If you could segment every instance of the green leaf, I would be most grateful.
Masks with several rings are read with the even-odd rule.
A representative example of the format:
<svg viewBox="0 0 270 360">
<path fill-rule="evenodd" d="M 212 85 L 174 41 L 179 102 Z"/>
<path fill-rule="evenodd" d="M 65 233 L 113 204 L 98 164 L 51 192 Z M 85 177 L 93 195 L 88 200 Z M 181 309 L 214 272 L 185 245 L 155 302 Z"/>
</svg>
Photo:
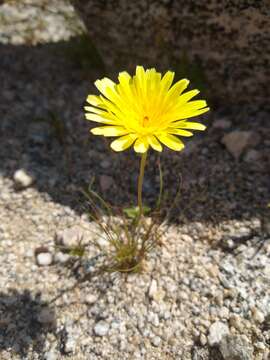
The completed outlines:
<svg viewBox="0 0 270 360">
<path fill-rule="evenodd" d="M 129 218 L 131 219 L 135 219 L 139 214 L 139 208 L 137 205 L 136 207 L 132 207 L 123 209 L 124 214 Z M 150 213 L 151 209 L 150 207 L 144 206 L 143 207 L 143 214 L 146 215 Z"/>
</svg>

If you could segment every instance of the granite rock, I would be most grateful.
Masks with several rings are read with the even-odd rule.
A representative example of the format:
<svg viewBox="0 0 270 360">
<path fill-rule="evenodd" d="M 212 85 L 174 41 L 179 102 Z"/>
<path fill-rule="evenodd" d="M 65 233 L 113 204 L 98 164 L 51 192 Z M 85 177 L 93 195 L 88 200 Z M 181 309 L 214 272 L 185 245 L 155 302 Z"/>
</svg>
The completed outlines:
<svg viewBox="0 0 270 360">
<path fill-rule="evenodd" d="M 216 0 L 205 2 L 193 0 L 189 1 L 182 0 L 170 1 L 139 0 L 135 2 L 118 0 L 112 2 L 96 0 L 73 0 L 73 4 L 79 12 L 107 67 L 115 71 L 120 71 L 124 69 L 134 69 L 135 64 L 142 64 L 148 66 L 154 66 L 160 69 L 174 68 L 182 77 L 187 68 L 191 69 L 191 64 L 199 63 L 205 78 L 207 78 L 210 89 L 209 93 L 226 103 L 253 102 L 264 102 L 269 96 L 268 80 L 269 76 L 268 55 L 270 51 L 270 34 L 268 30 L 270 23 L 268 0 L 242 0 L 222 1 Z M 194 70 L 195 79 L 198 72 Z M 110 31 L 104 32 L 107 27 Z"/>
<path fill-rule="evenodd" d="M 219 345 L 219 349 L 224 359 L 225 360 L 252 360 L 253 358 L 253 348 L 245 336 L 236 335 L 229 335 L 223 337 Z"/>
</svg>

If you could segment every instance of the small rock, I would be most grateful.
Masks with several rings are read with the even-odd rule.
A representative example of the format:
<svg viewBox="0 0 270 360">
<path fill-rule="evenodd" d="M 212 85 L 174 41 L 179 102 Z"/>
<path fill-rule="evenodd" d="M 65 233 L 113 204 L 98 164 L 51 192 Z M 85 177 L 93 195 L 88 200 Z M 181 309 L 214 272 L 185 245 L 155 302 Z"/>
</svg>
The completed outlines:
<svg viewBox="0 0 270 360">
<path fill-rule="evenodd" d="M 42 266 L 48 266 L 52 264 L 53 262 L 53 257 L 51 253 L 49 252 L 41 252 L 36 255 L 36 259 L 37 265 Z"/>
<path fill-rule="evenodd" d="M 50 350 L 44 354 L 45 360 L 57 360 L 58 358 L 57 354 L 54 350 Z"/>
<path fill-rule="evenodd" d="M 88 294 L 87 296 L 86 294 L 85 301 L 87 304 L 93 304 L 97 301 L 98 297 L 96 295 L 92 294 Z"/>
<path fill-rule="evenodd" d="M 202 346 L 205 346 L 207 343 L 207 336 L 206 338 L 205 334 L 201 333 L 200 336 L 200 342 Z"/>
<path fill-rule="evenodd" d="M 162 318 L 163 316 L 164 320 L 167 320 L 171 318 L 171 316 L 172 316 L 170 311 L 166 310 L 162 315 Z"/>
<path fill-rule="evenodd" d="M 76 342 L 74 338 L 72 338 L 74 337 L 68 334 L 67 339 L 65 343 L 64 349 L 64 353 L 67 354 L 75 353 L 76 347 Z"/>
<path fill-rule="evenodd" d="M 252 309 L 252 314 L 254 321 L 260 324 L 262 324 L 264 322 L 265 318 L 264 314 L 258 309 L 255 307 L 253 308 Z"/>
<path fill-rule="evenodd" d="M 65 229 L 61 231 L 57 231 L 55 235 L 55 241 L 56 245 L 60 246 L 60 250 L 61 250 L 61 246 L 65 248 L 72 248 L 78 246 L 79 243 L 83 240 L 84 236 L 84 232 L 80 226 L 76 225 L 75 226 L 68 228 Z"/>
<path fill-rule="evenodd" d="M 223 306 L 220 310 L 219 313 L 219 317 L 225 319 L 227 319 L 229 316 L 229 309 L 227 307 Z"/>
<path fill-rule="evenodd" d="M 100 321 L 95 325 L 94 330 L 94 331 L 96 335 L 101 337 L 107 335 L 107 334 L 109 330 L 109 325 L 104 321 Z"/>
<path fill-rule="evenodd" d="M 244 162 L 245 161 L 249 163 L 256 162 L 259 160 L 260 160 L 261 156 L 260 152 L 256 150 L 252 149 L 251 149 L 249 150 L 248 150 L 244 158 Z"/>
<path fill-rule="evenodd" d="M 15 186 L 19 189 L 24 189 L 32 185 L 34 181 L 34 178 L 27 172 L 23 169 L 20 169 L 15 172 L 13 177 L 15 184 Z"/>
<path fill-rule="evenodd" d="M 236 130 L 224 135 L 221 141 L 226 147 L 227 149 L 230 153 L 235 159 L 239 159 L 243 152 L 250 146 L 254 146 L 259 143 L 260 139 L 260 135 L 251 131 L 242 131 Z"/>
<path fill-rule="evenodd" d="M 204 348 L 194 347 L 192 353 L 192 360 L 205 360 L 209 359 L 209 351 L 205 346 Z"/>
<path fill-rule="evenodd" d="M 219 344 L 222 338 L 223 337 L 229 334 L 229 329 L 227 325 L 219 321 L 217 321 L 211 325 L 209 329 L 208 342 L 210 346 L 214 346 Z"/>
<path fill-rule="evenodd" d="M 55 316 L 53 310 L 48 308 L 43 308 L 38 315 L 38 321 L 42 324 L 53 324 L 55 321 Z"/>
<path fill-rule="evenodd" d="M 58 252 L 57 252 L 54 257 L 55 262 L 61 263 L 63 264 L 68 262 L 70 258 L 70 255 L 66 253 Z"/>
<path fill-rule="evenodd" d="M 229 289 L 231 288 L 231 286 L 228 280 L 225 275 L 224 276 L 221 272 L 219 275 L 219 279 L 221 283 L 224 288 Z"/>
<path fill-rule="evenodd" d="M 97 245 L 98 244 L 100 248 L 104 248 L 108 247 L 109 241 L 109 240 L 105 238 L 100 236 L 100 238 L 99 236 L 96 240 Z"/>
<path fill-rule="evenodd" d="M 110 167 L 112 164 L 110 161 L 105 159 L 106 160 L 102 160 L 100 164 L 102 168 L 106 169 Z"/>
<path fill-rule="evenodd" d="M 236 270 L 234 266 L 234 265 L 227 261 L 223 261 L 222 263 L 221 261 L 220 268 L 223 270 L 227 273 L 231 275 L 233 275 L 236 271 L 234 270 Z"/>
<path fill-rule="evenodd" d="M 244 327 L 244 325 L 242 319 L 239 315 L 236 314 L 232 314 L 229 320 L 230 327 L 231 326 L 240 331 L 240 332 L 243 331 Z"/>
<path fill-rule="evenodd" d="M 224 301 L 223 294 L 224 293 L 218 293 L 214 298 L 215 303 L 219 306 L 222 306 Z"/>
<path fill-rule="evenodd" d="M 219 269 L 217 265 L 213 264 L 208 264 L 207 269 L 207 270 L 212 277 L 214 278 L 218 277 L 219 273 Z"/>
<path fill-rule="evenodd" d="M 151 311 L 148 314 L 148 320 L 153 326 L 158 327 L 159 325 L 159 318 L 157 314 Z"/>
<path fill-rule="evenodd" d="M 113 178 L 109 176 L 105 175 L 101 175 L 100 178 L 100 185 L 103 192 L 107 191 L 108 190 L 113 186 L 114 182 Z"/>
<path fill-rule="evenodd" d="M 254 345 L 256 349 L 258 349 L 260 351 L 264 351 L 266 348 L 265 344 L 262 342 L 256 342 Z"/>
<path fill-rule="evenodd" d="M 235 242 L 229 237 L 228 236 L 224 236 L 221 240 L 221 245 L 223 249 L 227 250 L 231 250 L 235 248 L 236 246 Z"/>
<path fill-rule="evenodd" d="M 158 347 L 159 346 L 161 342 L 161 338 L 158 336 L 154 336 L 152 340 L 151 341 L 152 345 L 156 347 Z"/>
<path fill-rule="evenodd" d="M 224 119 L 220 119 L 215 121 L 214 120 L 213 127 L 215 128 L 225 130 L 230 128 L 232 124 L 230 120 Z"/>
<path fill-rule="evenodd" d="M 223 336 L 219 345 L 219 349 L 224 359 L 225 360 L 252 360 L 253 358 L 253 348 L 246 337 L 245 336 L 237 335 L 226 335 L 228 336 Z"/>
<path fill-rule="evenodd" d="M 149 297 L 149 298 L 154 299 L 157 292 L 157 281 L 154 279 L 152 279 L 149 289 L 148 293 Z"/>
</svg>

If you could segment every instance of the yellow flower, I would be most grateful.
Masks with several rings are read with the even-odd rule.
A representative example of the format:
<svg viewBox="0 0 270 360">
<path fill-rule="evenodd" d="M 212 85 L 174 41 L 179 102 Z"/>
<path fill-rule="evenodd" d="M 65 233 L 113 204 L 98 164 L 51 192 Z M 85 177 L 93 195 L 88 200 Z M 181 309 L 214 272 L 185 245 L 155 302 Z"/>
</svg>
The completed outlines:
<svg viewBox="0 0 270 360">
<path fill-rule="evenodd" d="M 178 136 L 188 137 L 193 135 L 190 130 L 205 130 L 205 126 L 199 123 L 187 121 L 186 119 L 205 113 L 209 110 L 205 100 L 188 101 L 200 92 L 193 90 L 183 93 L 189 83 L 188 79 L 183 79 L 177 82 L 172 86 L 174 76 L 174 72 L 169 71 L 163 76 L 153 68 L 145 71 L 142 66 L 136 66 L 136 74 L 132 77 L 126 72 L 121 72 L 118 77 L 119 83 L 115 83 L 108 78 L 104 78 L 95 82 L 96 86 L 102 95 L 98 96 L 90 95 L 87 97 L 87 101 L 91 106 L 85 106 L 87 120 L 93 121 L 104 124 L 104 126 L 94 128 L 90 131 L 95 135 L 101 135 L 111 137 L 119 137 L 111 143 L 112 149 L 116 151 L 122 151 L 134 144 L 134 150 L 139 153 L 144 153 L 148 150 L 149 146 L 157 151 L 162 151 L 162 143 L 173 150 L 178 151 L 183 149 L 184 145 Z"/>
</svg>

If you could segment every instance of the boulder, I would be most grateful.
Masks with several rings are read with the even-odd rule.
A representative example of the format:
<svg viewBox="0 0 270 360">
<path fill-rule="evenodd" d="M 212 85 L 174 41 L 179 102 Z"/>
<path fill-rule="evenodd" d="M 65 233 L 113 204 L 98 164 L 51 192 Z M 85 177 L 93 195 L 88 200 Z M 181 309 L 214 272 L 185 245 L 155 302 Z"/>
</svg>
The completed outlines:
<svg viewBox="0 0 270 360">
<path fill-rule="evenodd" d="M 177 72 L 178 77 L 189 77 L 199 84 L 207 81 L 208 93 L 225 104 L 245 102 L 249 104 L 256 102 L 263 103 L 269 99 L 269 68 L 267 64 L 270 51 L 270 33 L 269 0 L 263 0 L 214 0 L 210 1 L 184 0 L 144 0 L 130 1 L 116 0 L 112 1 L 88 0 L 72 0 L 73 4 L 83 19 L 90 36 L 108 70 L 115 72 L 126 70 L 134 70 L 135 65 L 139 64 L 156 67 L 161 70 L 171 68 Z"/>
</svg>

